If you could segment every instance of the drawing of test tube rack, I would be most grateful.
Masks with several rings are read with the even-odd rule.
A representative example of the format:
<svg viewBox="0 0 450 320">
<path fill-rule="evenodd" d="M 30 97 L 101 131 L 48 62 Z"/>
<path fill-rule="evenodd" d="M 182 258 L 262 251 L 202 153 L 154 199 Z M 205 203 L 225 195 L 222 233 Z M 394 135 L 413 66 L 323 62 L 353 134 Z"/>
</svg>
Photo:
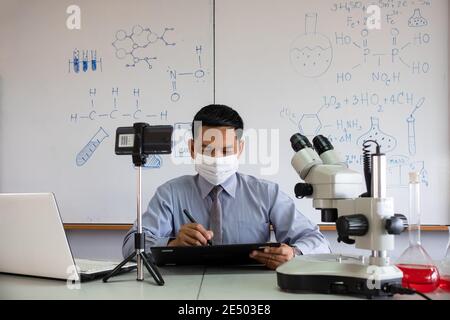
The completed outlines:
<svg viewBox="0 0 450 320">
<path fill-rule="evenodd" d="M 109 135 L 101 126 L 98 131 L 96 133 L 77 155 L 76 158 L 76 163 L 78 167 L 80 167 L 87 163 L 87 162 L 100 145 Z"/>
</svg>

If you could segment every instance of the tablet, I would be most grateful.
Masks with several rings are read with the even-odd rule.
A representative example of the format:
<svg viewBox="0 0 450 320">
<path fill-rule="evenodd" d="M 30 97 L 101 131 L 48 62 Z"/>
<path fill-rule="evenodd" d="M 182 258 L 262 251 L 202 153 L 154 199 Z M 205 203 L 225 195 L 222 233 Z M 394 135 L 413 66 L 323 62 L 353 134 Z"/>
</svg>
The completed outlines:
<svg viewBox="0 0 450 320">
<path fill-rule="evenodd" d="M 282 244 L 270 242 L 270 243 L 231 244 L 225 245 L 201 246 L 177 246 L 171 247 L 167 246 L 161 247 L 152 247 L 151 250 L 156 263 L 158 266 L 165 265 L 257 265 L 261 263 L 249 257 L 249 254 L 254 250 L 262 250 L 266 247 L 278 247 Z"/>
</svg>

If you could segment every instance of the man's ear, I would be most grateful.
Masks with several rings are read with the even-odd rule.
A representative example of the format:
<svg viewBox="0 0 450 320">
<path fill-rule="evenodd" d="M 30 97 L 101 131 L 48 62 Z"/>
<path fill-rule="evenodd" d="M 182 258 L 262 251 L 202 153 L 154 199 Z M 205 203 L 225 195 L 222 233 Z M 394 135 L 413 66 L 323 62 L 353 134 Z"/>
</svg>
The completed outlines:
<svg viewBox="0 0 450 320">
<path fill-rule="evenodd" d="M 191 158 L 194 159 L 195 157 L 194 141 L 193 139 L 189 139 L 188 141 L 188 145 L 190 152 Z"/>
<path fill-rule="evenodd" d="M 239 143 L 238 141 L 239 145 L 238 156 L 239 158 L 242 153 L 244 149 L 244 141 L 243 139 L 239 139 Z"/>
</svg>

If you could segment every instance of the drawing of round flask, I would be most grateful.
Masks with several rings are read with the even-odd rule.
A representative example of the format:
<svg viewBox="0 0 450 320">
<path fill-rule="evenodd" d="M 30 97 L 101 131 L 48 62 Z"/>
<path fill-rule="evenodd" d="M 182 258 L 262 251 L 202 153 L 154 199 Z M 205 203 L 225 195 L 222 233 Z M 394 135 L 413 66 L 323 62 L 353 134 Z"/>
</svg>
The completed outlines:
<svg viewBox="0 0 450 320">
<path fill-rule="evenodd" d="M 445 255 L 443 260 L 439 263 L 438 267 L 440 276 L 440 288 L 445 291 L 450 292 L 450 227 L 448 227 L 449 235 L 449 239 Z"/>
<path fill-rule="evenodd" d="M 427 20 L 423 17 L 422 16 L 420 12 L 420 9 L 416 8 L 414 11 L 413 15 L 409 18 L 408 23 L 409 26 L 412 27 L 420 27 L 425 26 L 428 24 Z"/>
<path fill-rule="evenodd" d="M 327 71 L 331 64 L 333 55 L 332 46 L 329 38 L 317 32 L 317 13 L 309 13 L 305 15 L 305 33 L 296 38 L 293 42 L 290 48 L 290 61 L 295 71 L 306 77 L 318 77 L 322 75 Z"/>
<path fill-rule="evenodd" d="M 397 144 L 396 138 L 383 132 L 380 128 L 379 119 L 375 117 L 371 117 L 371 128 L 365 133 L 359 137 L 357 141 L 357 145 L 361 147 L 366 140 L 373 140 L 377 141 L 380 145 L 383 152 L 389 152 L 395 149 Z"/>
<path fill-rule="evenodd" d="M 410 244 L 400 257 L 396 263 L 397 267 L 403 272 L 402 286 L 408 288 L 416 290 L 424 293 L 434 291 L 440 284 L 440 277 L 438 269 L 435 265 L 425 249 L 421 243 L 421 220 L 420 197 L 420 181 L 418 172 L 410 172 L 409 177 L 409 202 L 408 231 Z"/>
</svg>

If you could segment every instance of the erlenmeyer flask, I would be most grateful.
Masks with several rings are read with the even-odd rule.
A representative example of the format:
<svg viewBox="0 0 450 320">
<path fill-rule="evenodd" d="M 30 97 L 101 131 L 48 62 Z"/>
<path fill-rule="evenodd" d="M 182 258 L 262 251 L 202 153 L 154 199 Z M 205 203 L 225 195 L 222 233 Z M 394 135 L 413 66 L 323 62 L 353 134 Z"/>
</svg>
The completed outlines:
<svg viewBox="0 0 450 320">
<path fill-rule="evenodd" d="M 447 247 L 446 253 L 444 258 L 439 265 L 440 281 L 440 288 L 448 292 L 450 292 L 450 227 L 448 227 L 449 233 L 449 241 Z"/>
<path fill-rule="evenodd" d="M 431 258 L 421 244 L 421 232 L 420 227 L 421 223 L 420 219 L 421 215 L 420 208 L 420 178 L 418 172 L 411 172 L 409 176 L 409 225 L 408 230 L 410 243 L 408 247 L 397 261 L 397 265 L 403 273 L 403 279 L 402 283 L 403 287 L 413 289 L 423 293 L 431 292 L 439 287 L 439 273 Z"/>
</svg>

